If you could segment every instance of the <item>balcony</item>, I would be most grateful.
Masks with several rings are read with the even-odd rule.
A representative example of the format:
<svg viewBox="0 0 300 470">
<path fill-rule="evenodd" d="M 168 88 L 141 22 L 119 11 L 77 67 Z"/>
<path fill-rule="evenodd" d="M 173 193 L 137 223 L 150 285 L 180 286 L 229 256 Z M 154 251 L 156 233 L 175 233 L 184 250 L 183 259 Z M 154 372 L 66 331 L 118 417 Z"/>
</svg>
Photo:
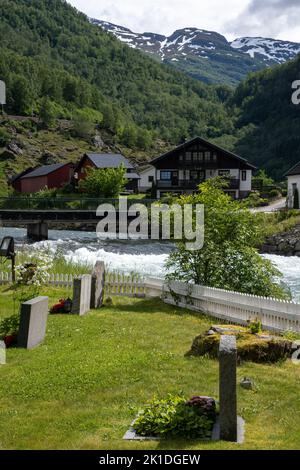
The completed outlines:
<svg viewBox="0 0 300 470">
<path fill-rule="evenodd" d="M 200 183 L 199 181 L 193 180 L 179 180 L 175 181 L 169 180 L 158 180 L 156 184 L 157 188 L 157 189 L 174 190 L 178 189 L 182 190 L 187 189 L 197 189 L 197 187 Z"/>
<path fill-rule="evenodd" d="M 192 180 L 176 180 L 178 181 L 170 180 L 157 180 L 157 181 L 156 185 L 158 190 L 195 190 L 197 189 L 199 184 L 204 181 Z M 240 182 L 239 179 L 234 178 L 230 178 L 228 181 L 228 185 L 225 190 L 238 190 L 240 186 Z"/>
</svg>

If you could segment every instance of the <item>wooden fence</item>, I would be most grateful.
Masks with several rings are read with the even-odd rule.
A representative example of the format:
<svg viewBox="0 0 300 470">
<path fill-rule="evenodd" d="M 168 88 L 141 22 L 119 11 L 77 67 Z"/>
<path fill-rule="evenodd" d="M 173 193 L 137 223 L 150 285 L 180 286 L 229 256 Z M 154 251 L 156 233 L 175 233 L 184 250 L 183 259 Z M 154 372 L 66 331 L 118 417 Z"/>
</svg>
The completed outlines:
<svg viewBox="0 0 300 470">
<path fill-rule="evenodd" d="M 161 291 L 161 297 L 166 303 L 186 308 L 198 312 L 206 313 L 216 318 L 237 324 L 246 325 L 249 320 L 259 318 L 262 322 L 263 327 L 267 329 L 279 332 L 288 331 L 300 332 L 300 304 L 290 301 L 286 301 L 230 291 L 198 285 L 189 284 L 181 282 L 172 282 L 167 284 L 155 279 L 149 279 L 145 281 L 145 287 L 148 295 L 157 296 Z"/>
<path fill-rule="evenodd" d="M 128 275 L 111 272 L 107 272 L 105 279 L 105 295 L 110 296 L 120 296 L 145 297 L 145 286 L 144 279 L 134 274 L 132 275 Z M 81 275 L 61 274 L 51 274 L 48 283 L 49 285 L 65 287 L 72 287 L 74 279 L 79 278 Z M 11 273 L 5 272 L 0 272 L 0 284 L 7 284 L 12 282 L 12 277 Z"/>
<path fill-rule="evenodd" d="M 259 318 L 262 322 L 264 328 L 280 332 L 291 330 L 300 333 L 300 304 L 293 302 L 246 294 L 198 285 L 179 282 L 166 283 L 161 279 L 152 278 L 144 279 L 136 275 L 126 275 L 107 271 L 105 281 L 105 296 L 153 297 L 160 297 L 164 302 L 201 313 L 206 313 L 216 318 L 237 324 L 246 325 L 249 320 Z M 49 281 L 49 285 L 72 287 L 74 278 L 79 277 L 66 274 L 52 274 Z M 0 272 L 0 284 L 6 284 L 11 282 L 11 274 Z"/>
</svg>

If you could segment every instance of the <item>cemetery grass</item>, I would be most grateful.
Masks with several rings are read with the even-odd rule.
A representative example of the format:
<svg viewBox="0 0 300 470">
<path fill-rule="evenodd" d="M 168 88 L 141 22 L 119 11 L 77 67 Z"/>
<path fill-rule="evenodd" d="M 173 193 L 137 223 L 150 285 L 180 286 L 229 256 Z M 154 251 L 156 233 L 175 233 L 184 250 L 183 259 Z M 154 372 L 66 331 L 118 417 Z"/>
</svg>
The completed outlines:
<svg viewBox="0 0 300 470">
<path fill-rule="evenodd" d="M 139 409 L 155 395 L 161 397 L 182 392 L 188 397 L 198 394 L 209 395 L 218 398 L 218 361 L 205 358 L 185 358 L 184 354 L 189 348 L 194 337 L 207 329 L 214 320 L 172 306 L 168 306 L 155 299 L 114 298 L 113 305 L 104 307 L 85 316 L 53 315 L 49 316 L 46 340 L 43 344 L 31 351 L 11 348 L 7 352 L 7 364 L 0 366 L 0 449 L 231 449 L 298 449 L 300 444 L 300 367 L 288 361 L 274 365 L 262 365 L 246 363 L 238 368 L 238 381 L 247 375 L 255 381 L 255 390 L 247 391 L 238 387 L 238 412 L 246 421 L 246 439 L 243 445 L 223 442 L 200 442 L 181 439 L 161 441 L 135 442 L 121 440 Z M 8 315 L 13 312 L 12 293 L 8 287 L 2 286 L 0 290 L 0 316 Z M 50 304 L 71 292 L 57 288 L 46 288 L 40 294 L 50 296 Z"/>
</svg>

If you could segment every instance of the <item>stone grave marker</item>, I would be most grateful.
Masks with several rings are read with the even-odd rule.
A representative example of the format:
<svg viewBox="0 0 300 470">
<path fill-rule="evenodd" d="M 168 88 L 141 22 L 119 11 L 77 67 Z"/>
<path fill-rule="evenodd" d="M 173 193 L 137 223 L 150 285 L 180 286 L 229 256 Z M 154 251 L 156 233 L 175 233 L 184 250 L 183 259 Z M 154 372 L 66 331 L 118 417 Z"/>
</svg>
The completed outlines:
<svg viewBox="0 0 300 470">
<path fill-rule="evenodd" d="M 103 301 L 104 290 L 105 278 L 105 265 L 103 261 L 97 261 L 92 272 L 91 289 L 91 298 L 90 309 L 101 308 Z"/>
<path fill-rule="evenodd" d="M 77 279 L 74 279 L 73 284 L 73 297 L 72 314 L 83 315 L 87 313 L 90 309 L 91 299 L 91 293 L 92 275 L 84 275 Z"/>
<path fill-rule="evenodd" d="M 221 335 L 220 339 L 219 354 L 219 386 L 220 408 L 220 413 L 219 417 L 220 423 L 220 439 L 235 442 L 237 441 L 237 392 L 236 379 L 237 357 L 236 337 L 233 335 Z"/>
<path fill-rule="evenodd" d="M 17 343 L 19 347 L 29 349 L 31 349 L 38 345 L 44 340 L 46 332 L 47 322 L 49 310 L 48 305 L 48 297 L 38 297 L 21 304 L 20 324 Z"/>
</svg>

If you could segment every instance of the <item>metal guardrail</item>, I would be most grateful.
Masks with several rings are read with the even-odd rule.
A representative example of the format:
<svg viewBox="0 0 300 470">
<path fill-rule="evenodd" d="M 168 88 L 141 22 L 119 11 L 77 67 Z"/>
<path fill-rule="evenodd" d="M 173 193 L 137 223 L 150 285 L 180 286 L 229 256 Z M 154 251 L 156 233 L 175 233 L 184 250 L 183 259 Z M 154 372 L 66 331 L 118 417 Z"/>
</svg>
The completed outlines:
<svg viewBox="0 0 300 470">
<path fill-rule="evenodd" d="M 81 198 L 75 197 L 63 198 L 59 197 L 51 198 L 23 197 L 10 197 L 6 198 L 0 197 L 0 210 L 69 210 L 96 210 L 99 205 L 104 204 L 112 204 L 116 209 L 119 208 L 120 199 L 108 198 Z M 131 198 L 127 200 L 127 206 L 129 207 L 134 204 L 141 203 L 148 207 L 153 203 L 157 202 L 157 199 L 147 199 Z"/>
</svg>

